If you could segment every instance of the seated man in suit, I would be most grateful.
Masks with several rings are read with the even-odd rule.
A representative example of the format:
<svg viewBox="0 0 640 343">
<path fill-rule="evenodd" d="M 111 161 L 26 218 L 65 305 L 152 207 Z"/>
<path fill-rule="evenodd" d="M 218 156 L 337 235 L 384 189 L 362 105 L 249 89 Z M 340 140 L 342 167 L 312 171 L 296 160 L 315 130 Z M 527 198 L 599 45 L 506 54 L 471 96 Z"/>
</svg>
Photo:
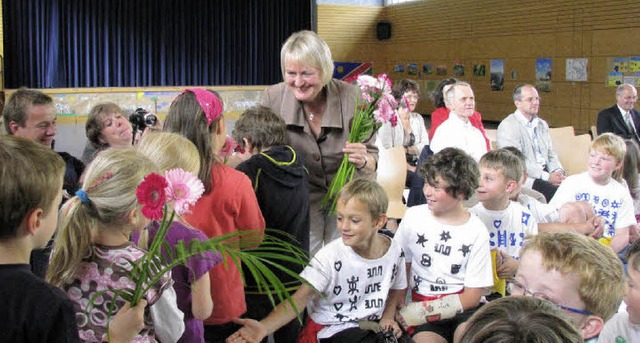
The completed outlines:
<svg viewBox="0 0 640 343">
<path fill-rule="evenodd" d="M 548 202 L 552 198 L 561 182 L 565 179 L 565 173 L 557 155 L 553 150 L 548 124 L 542 119 L 538 117 L 538 113 L 540 105 L 540 98 L 535 87 L 528 84 L 523 84 L 515 87 L 513 95 L 514 103 L 517 109 L 500 123 L 497 130 L 497 145 L 501 148 L 509 146 L 515 147 L 523 153 L 526 158 L 526 171 L 529 176 L 524 185 L 543 194 Z"/>
<path fill-rule="evenodd" d="M 640 136 L 637 134 L 640 129 L 640 111 L 633 109 L 638 98 L 636 89 L 633 85 L 627 84 L 621 84 L 616 91 L 616 104 L 609 108 L 603 110 L 598 114 L 597 121 L 597 130 L 598 134 L 609 132 L 613 133 L 625 139 L 631 139 L 640 145 Z"/>
</svg>

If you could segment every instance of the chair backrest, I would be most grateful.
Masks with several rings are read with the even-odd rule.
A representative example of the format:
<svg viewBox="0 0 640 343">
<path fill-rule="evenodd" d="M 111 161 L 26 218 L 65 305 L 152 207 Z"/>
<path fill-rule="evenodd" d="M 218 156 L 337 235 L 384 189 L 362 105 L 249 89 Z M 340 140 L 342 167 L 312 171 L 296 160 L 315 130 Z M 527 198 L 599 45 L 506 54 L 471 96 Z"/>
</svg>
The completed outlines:
<svg viewBox="0 0 640 343">
<path fill-rule="evenodd" d="M 491 149 L 497 149 L 497 129 L 485 129 L 486 134 L 488 139 L 489 139 L 491 145 Z"/>
<path fill-rule="evenodd" d="M 592 142 L 590 134 L 583 134 L 576 136 L 560 135 L 552 138 L 553 149 L 556 153 L 568 175 L 578 174 L 587 170 L 587 165 L 591 143 Z"/>
<path fill-rule="evenodd" d="M 402 145 L 388 149 L 379 151 L 379 155 L 377 171 L 377 181 L 384 189 L 389 199 L 389 204 L 387 214 L 388 218 L 402 218 L 406 209 L 402 199 L 406 181 L 407 165 L 405 151 Z"/>
<path fill-rule="evenodd" d="M 590 128 L 589 132 L 591 135 L 592 139 L 595 139 L 598 135 L 597 131 L 597 127 L 594 125 L 593 124 Z"/>
<path fill-rule="evenodd" d="M 549 129 L 549 133 L 553 141 L 554 137 L 555 135 L 555 137 L 562 136 L 575 136 L 575 131 L 573 127 L 574 126 L 564 126 L 566 127 L 550 128 Z"/>
</svg>

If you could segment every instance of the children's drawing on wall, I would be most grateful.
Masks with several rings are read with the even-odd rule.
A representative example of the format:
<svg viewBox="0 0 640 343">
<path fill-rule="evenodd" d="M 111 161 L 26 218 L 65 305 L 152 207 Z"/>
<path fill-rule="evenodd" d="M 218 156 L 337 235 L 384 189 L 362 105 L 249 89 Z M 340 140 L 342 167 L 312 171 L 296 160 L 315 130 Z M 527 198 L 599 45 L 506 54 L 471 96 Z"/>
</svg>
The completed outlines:
<svg viewBox="0 0 640 343">
<path fill-rule="evenodd" d="M 486 74 L 486 66 L 483 64 L 473 64 L 473 76 L 476 77 L 484 77 Z"/>
<path fill-rule="evenodd" d="M 417 75 L 418 69 L 418 68 L 417 64 L 407 64 L 407 74 L 410 75 Z"/>
<path fill-rule="evenodd" d="M 504 60 L 490 60 L 490 76 L 491 80 L 490 83 L 492 91 L 503 91 L 504 87 Z"/>
<path fill-rule="evenodd" d="M 629 59 L 625 57 L 620 57 L 616 58 L 613 58 L 611 62 L 612 62 L 612 65 L 610 71 L 624 73 L 629 71 Z"/>
<path fill-rule="evenodd" d="M 453 76 L 458 77 L 464 76 L 465 70 L 465 69 L 464 65 L 457 62 L 457 63 L 453 65 Z"/>
<path fill-rule="evenodd" d="M 623 76 L 623 83 L 626 84 L 635 85 L 635 83 L 636 77 L 633 75 L 629 75 L 631 76 Z"/>
<path fill-rule="evenodd" d="M 552 58 L 536 58 L 536 88 L 541 92 L 551 92 L 552 68 Z"/>
<path fill-rule="evenodd" d="M 621 72 L 609 72 L 607 78 L 607 86 L 614 87 L 622 84 L 623 82 L 623 73 Z"/>
<path fill-rule="evenodd" d="M 632 72 L 640 72 L 640 57 L 631 57 L 629 60 L 629 71 Z"/>
<path fill-rule="evenodd" d="M 441 64 L 436 67 L 436 75 L 440 76 L 444 76 L 447 75 L 447 67 L 445 64 Z"/>
<path fill-rule="evenodd" d="M 405 69 L 405 68 L 404 64 L 398 64 L 394 65 L 394 72 L 399 73 L 404 73 Z"/>
<path fill-rule="evenodd" d="M 422 66 L 422 70 L 423 74 L 428 75 L 432 75 L 434 71 L 433 65 L 431 64 L 423 64 Z"/>
<path fill-rule="evenodd" d="M 587 81 L 587 68 L 588 58 L 567 58 L 566 61 L 566 81 Z"/>
<path fill-rule="evenodd" d="M 334 69 L 333 78 L 341 80 L 350 83 L 355 82 L 358 76 L 362 74 L 371 75 L 373 71 L 373 64 L 370 62 L 334 62 Z"/>
</svg>

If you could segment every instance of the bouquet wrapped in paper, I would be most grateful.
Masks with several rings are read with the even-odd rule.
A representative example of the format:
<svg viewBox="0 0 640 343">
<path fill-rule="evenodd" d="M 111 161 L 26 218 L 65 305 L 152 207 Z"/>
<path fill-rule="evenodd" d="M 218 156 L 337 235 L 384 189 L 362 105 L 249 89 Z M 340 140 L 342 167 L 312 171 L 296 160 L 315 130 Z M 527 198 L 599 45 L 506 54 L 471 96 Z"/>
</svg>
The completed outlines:
<svg viewBox="0 0 640 343">
<path fill-rule="evenodd" d="M 356 100 L 356 104 L 354 116 L 348 140 L 349 143 L 361 143 L 371 138 L 383 124 L 390 122 L 394 127 L 397 123 L 397 117 L 396 112 L 397 102 L 391 91 L 391 82 L 386 74 L 380 74 L 377 78 L 369 75 L 359 75 L 356 82 L 360 89 L 360 95 Z M 328 208 L 330 213 L 335 213 L 336 197 L 341 188 L 352 179 L 355 172 L 355 165 L 348 160 L 348 155 L 345 154 L 337 173 L 332 182 L 327 193 L 323 199 L 322 206 Z"/>
</svg>

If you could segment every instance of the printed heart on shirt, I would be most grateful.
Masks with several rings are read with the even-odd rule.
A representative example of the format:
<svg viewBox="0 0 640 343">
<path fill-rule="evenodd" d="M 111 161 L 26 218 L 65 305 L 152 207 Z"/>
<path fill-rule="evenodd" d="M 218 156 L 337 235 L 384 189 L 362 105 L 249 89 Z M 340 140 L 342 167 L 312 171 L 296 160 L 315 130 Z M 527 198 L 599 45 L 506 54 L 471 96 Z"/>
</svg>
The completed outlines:
<svg viewBox="0 0 640 343">
<path fill-rule="evenodd" d="M 334 268 L 337 270 L 335 271 L 340 271 L 342 266 L 342 262 L 340 261 L 338 261 L 334 263 Z"/>
<path fill-rule="evenodd" d="M 494 220 L 493 224 L 496 229 L 500 228 L 500 225 L 501 227 L 502 221 L 500 220 Z"/>
<path fill-rule="evenodd" d="M 334 307 L 337 310 L 335 311 L 339 311 L 343 306 L 343 303 L 336 303 L 335 302 Z"/>
<path fill-rule="evenodd" d="M 340 285 L 336 286 L 335 285 L 333 292 L 335 295 L 339 295 L 341 293 L 341 289 L 342 289 Z"/>
</svg>

